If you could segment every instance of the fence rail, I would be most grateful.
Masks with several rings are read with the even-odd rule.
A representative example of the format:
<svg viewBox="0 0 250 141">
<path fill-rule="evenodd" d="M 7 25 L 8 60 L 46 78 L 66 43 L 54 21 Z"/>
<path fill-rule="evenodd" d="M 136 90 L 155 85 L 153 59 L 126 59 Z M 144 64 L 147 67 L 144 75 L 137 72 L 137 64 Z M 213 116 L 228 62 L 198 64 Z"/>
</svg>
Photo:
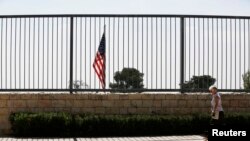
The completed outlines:
<svg viewBox="0 0 250 141">
<path fill-rule="evenodd" d="M 206 91 L 209 79 L 198 79 L 198 83 L 194 80 L 194 76 L 210 76 L 216 80 L 215 83 L 221 91 L 241 91 L 245 92 L 250 90 L 250 76 L 244 80 L 242 76 L 250 70 L 250 17 L 238 16 L 171 15 L 0 15 L 0 91 L 108 91 L 112 91 L 108 84 L 116 82 L 114 78 L 116 72 L 120 71 L 124 68 L 135 68 L 144 74 L 143 79 L 144 88 L 125 89 L 128 91 L 179 91 L 183 92 L 188 91 Z M 104 28 L 106 24 L 106 88 L 102 89 L 97 76 L 96 76 L 92 65 Z"/>
</svg>

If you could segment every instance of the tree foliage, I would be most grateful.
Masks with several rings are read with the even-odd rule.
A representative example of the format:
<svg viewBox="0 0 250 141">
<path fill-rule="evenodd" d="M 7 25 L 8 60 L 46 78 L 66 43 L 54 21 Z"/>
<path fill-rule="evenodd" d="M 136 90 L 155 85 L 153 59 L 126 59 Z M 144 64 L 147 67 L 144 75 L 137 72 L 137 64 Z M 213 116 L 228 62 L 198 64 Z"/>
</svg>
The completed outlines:
<svg viewBox="0 0 250 141">
<path fill-rule="evenodd" d="M 216 79 L 212 77 L 209 75 L 203 75 L 201 76 L 193 76 L 190 81 L 188 81 L 183 84 L 183 88 L 187 90 L 194 90 L 199 89 L 208 90 L 209 87 L 215 83 Z"/>
<path fill-rule="evenodd" d="M 244 89 L 250 89 L 250 71 L 247 72 L 242 75 L 244 84 Z"/>
<path fill-rule="evenodd" d="M 144 87 L 143 82 L 143 76 L 144 74 L 139 72 L 137 69 L 133 68 L 124 68 L 122 69 L 124 70 L 115 72 L 114 78 L 115 82 L 116 83 L 110 83 L 110 88 L 113 89 L 120 89 L 124 90 L 129 89 L 142 89 Z"/>
</svg>

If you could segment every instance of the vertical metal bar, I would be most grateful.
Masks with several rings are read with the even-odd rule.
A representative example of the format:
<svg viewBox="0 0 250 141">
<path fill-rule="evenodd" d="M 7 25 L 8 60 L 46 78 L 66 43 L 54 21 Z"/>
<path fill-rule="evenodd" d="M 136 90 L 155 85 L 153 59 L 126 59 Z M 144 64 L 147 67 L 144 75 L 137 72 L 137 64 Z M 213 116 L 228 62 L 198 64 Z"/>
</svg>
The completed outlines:
<svg viewBox="0 0 250 141">
<path fill-rule="evenodd" d="M 8 26 L 7 22 L 8 24 L 8 20 L 7 17 L 5 22 L 6 24 L 5 28 L 6 27 L 5 43 L 5 50 L 6 54 L 5 52 L 5 57 L 6 61 L 5 59 L 6 62 L 5 67 L 6 69 L 5 74 L 6 72 L 5 77 L 6 81 L 5 79 L 5 84 L 6 86 L 5 86 L 7 90 L 7 80 L 9 80 L 7 78 L 8 74 L 7 76 L 8 69 L 7 71 L 7 66 L 8 62 L 7 64 L 8 58 L 7 60 L 8 54 L 7 55 L 8 45 L 8 41 L 7 43 L 8 37 Z"/>
<path fill-rule="evenodd" d="M 2 43 L 3 45 L 2 41 L 3 43 L 2 39 L 3 41 L 3 18 L 1 18 L 1 59 L 0 61 L 1 65 L 0 63 L 1 68 L 1 73 L 0 74 L 1 78 L 3 78 L 2 75 L 3 70 L 2 69 L 3 68 L 2 65 L 2 59 L 3 61 L 2 55 L 3 57 L 2 53 L 3 49 L 2 48 L 3 48 Z M 3 88 L 3 81 L 2 83 L 3 79 L 0 79 L 1 83 L 0 87 Z M 15 79 L 16 81 L 16 76 Z M 16 55 L 15 54 L 15 56 L 16 56 Z"/>
<path fill-rule="evenodd" d="M 117 61 L 118 71 L 120 71 L 120 67 L 119 64 L 120 60 L 119 51 L 120 46 L 119 45 L 120 41 L 119 43 L 120 39 L 120 35 L 119 37 L 120 33 L 120 19 L 118 16 L 118 31 L 117 35 L 118 33 L 117 38 Z"/>
<path fill-rule="evenodd" d="M 77 34 L 78 30 L 78 17 L 76 17 L 75 20 L 75 30 L 73 30 L 75 33 L 75 38 L 74 36 L 75 42 L 75 68 L 72 69 L 75 69 L 75 80 L 71 80 L 74 82 L 72 83 L 77 83 L 77 70 L 78 66 L 77 61 L 78 63 L 77 59 L 77 55 L 78 43 L 77 37 L 78 38 Z M 75 85 L 73 84 L 72 84 L 73 86 Z"/>
<path fill-rule="evenodd" d="M 158 66 L 158 27 L 157 29 L 158 25 L 158 18 L 156 18 L 156 26 L 155 24 L 156 28 L 156 36 L 155 40 L 156 44 L 156 56 L 155 54 L 156 58 L 156 63 L 155 61 L 156 65 L 155 71 L 156 77 L 156 89 L 158 89 L 157 85 L 158 86 L 157 84 L 159 83 L 157 83 L 158 79 L 158 74 L 157 76 L 158 72 L 157 74 Z"/>
<path fill-rule="evenodd" d="M 68 34 L 68 30 L 69 26 L 68 25 L 68 21 L 69 17 L 67 17 L 66 20 L 66 29 L 65 33 L 66 31 L 65 35 L 66 33 L 65 38 L 66 38 L 65 41 L 66 47 L 65 45 L 66 50 L 65 48 L 66 56 L 66 80 L 65 78 L 66 82 L 66 84 L 65 82 L 66 86 L 65 88 L 66 88 L 70 89 L 69 88 L 68 84 L 67 86 L 68 82 L 68 60 L 69 62 L 68 57 L 68 47 L 69 49 L 68 42 L 69 38 Z"/>
<path fill-rule="evenodd" d="M 137 19 L 137 67 L 136 67 L 138 71 L 139 67 L 138 69 L 139 63 L 139 23 L 138 25 L 139 21 L 138 16 Z"/>
<path fill-rule="evenodd" d="M 237 44 L 236 32 L 237 26 L 237 22 L 235 18 L 235 90 L 236 88 L 236 70 L 237 66 L 236 68 L 236 63 L 237 57 L 236 59 L 237 53 L 236 55 L 236 50 L 237 46 L 236 48 Z"/>
<path fill-rule="evenodd" d="M 128 27 L 128 31 L 127 29 L 128 33 L 128 38 L 127 36 L 128 40 L 128 47 L 127 45 L 128 53 L 128 68 L 130 68 L 130 64 L 129 66 L 130 62 L 129 63 L 130 59 L 129 60 L 130 56 L 129 48 L 130 42 L 130 35 L 129 37 L 130 33 L 129 35 L 130 31 L 129 33 L 130 28 L 129 24 L 130 24 L 129 18 L 130 19 L 128 16 L 128 24 L 127 22 L 128 26 L 127 24 Z"/>
<path fill-rule="evenodd" d="M 42 85 L 43 83 L 42 88 L 45 89 L 44 84 L 44 76 L 45 72 L 44 70 L 45 66 L 44 68 L 45 62 L 44 64 L 45 60 L 45 56 L 44 58 L 45 52 L 44 54 L 45 50 L 45 37 L 44 30 L 45 32 L 44 28 L 45 30 L 44 23 L 44 16 L 43 19 L 43 65 L 42 63 L 43 68 L 42 71 L 43 69 L 42 76 Z"/>
<path fill-rule="evenodd" d="M 80 19 L 80 86 L 82 82 L 82 62 L 83 64 L 82 59 L 83 61 L 82 57 L 82 16 Z"/>
<path fill-rule="evenodd" d="M 96 44 L 96 16 L 94 19 L 94 47 L 95 51 L 97 51 Z M 95 80 L 94 78 L 94 85 L 96 89 L 96 75 L 94 76 Z M 99 84 L 99 88 L 100 90 L 100 86 Z"/>
<path fill-rule="evenodd" d="M 134 18 L 132 18 L 132 69 L 134 66 Z"/>
<path fill-rule="evenodd" d="M 203 37 L 203 76 L 205 73 L 205 32 L 204 34 L 205 30 L 204 31 L 205 27 L 205 20 L 203 17 L 203 23 L 202 21 L 203 27 L 203 33 L 202 31 Z M 202 88 L 204 88 L 205 79 L 203 79 Z"/>
<path fill-rule="evenodd" d="M 20 31 L 19 36 L 20 34 L 19 39 L 19 71 L 18 69 L 19 75 L 19 88 L 21 88 L 21 64 L 20 66 L 21 62 L 21 39 L 22 41 L 21 36 L 21 30 L 22 22 L 20 17 L 20 29 L 19 33 Z"/>
<path fill-rule="evenodd" d="M 146 27 L 147 25 L 146 32 L 147 38 L 146 51 L 146 55 L 149 56 L 148 51 L 149 38 L 148 37 L 148 21 L 149 23 L 148 18 L 147 16 L 147 20 L 146 24 L 147 22 Z M 146 87 L 148 88 L 149 79 L 147 78 L 149 78 L 148 69 L 148 63 L 149 65 L 148 58 L 150 57 L 146 57 L 147 62 L 146 60 L 147 64 L 146 62 L 146 69 L 147 83 L 146 81 L 147 86 Z"/>
<path fill-rule="evenodd" d="M 241 19 L 239 19 L 239 83 L 241 86 Z M 239 87 L 239 89 L 240 89 L 240 88 Z"/>
<path fill-rule="evenodd" d="M 25 77 L 26 79 L 26 68 L 25 70 L 26 66 L 25 67 L 26 61 L 25 63 L 26 59 L 26 18 L 24 18 L 24 89 L 25 87 L 25 83 L 26 85 L 25 79 L 26 81 Z"/>
<path fill-rule="evenodd" d="M 142 35 L 141 36 L 142 40 L 141 38 L 142 42 L 142 46 L 141 44 L 142 50 L 142 65 L 141 63 L 142 67 L 142 72 L 144 72 L 143 65 L 144 67 L 144 60 L 143 62 L 144 58 L 144 54 L 143 56 L 144 52 L 144 45 L 143 41 L 145 40 L 143 40 L 144 34 L 143 36 L 144 32 L 143 33 L 144 29 L 144 22 L 143 18 L 141 18 L 142 22 Z"/>
<path fill-rule="evenodd" d="M 161 29 L 160 27 L 161 34 L 161 38 L 160 36 L 161 40 L 160 51 L 160 61 L 161 59 L 160 64 L 160 68 L 161 66 L 160 71 L 160 75 L 161 73 L 160 77 L 161 79 L 162 77 L 162 65 L 163 67 L 162 60 L 162 43 L 163 45 L 162 40 L 162 17 L 160 18 L 161 20 Z M 162 82 L 163 84 L 162 80 L 162 78 L 160 81 L 161 87 L 162 90 Z M 143 30 L 142 29 L 142 31 L 143 31 Z M 143 48 L 143 45 L 142 46 Z M 143 55 L 142 54 L 142 56 L 143 56 Z M 143 58 L 142 59 L 143 61 Z"/>
<path fill-rule="evenodd" d="M 212 18 L 212 77 L 214 77 L 214 18 Z"/>
<path fill-rule="evenodd" d="M 244 23 L 244 51 L 243 49 L 244 56 L 243 54 L 244 58 L 244 62 L 243 60 L 244 64 L 244 73 L 242 74 L 245 74 L 246 73 L 245 68 L 246 68 L 245 65 L 246 67 L 245 62 L 245 51 L 246 53 L 245 46 L 245 19 L 243 19 Z"/>
<path fill-rule="evenodd" d="M 84 62 L 85 66 L 85 69 L 86 71 L 87 65 L 87 48 L 86 50 L 87 46 L 87 19 L 86 16 L 84 20 L 85 24 L 85 31 L 84 29 L 85 33 L 85 37 L 83 38 L 85 38 L 84 42 L 85 41 L 84 49 L 85 55 L 85 64 Z M 87 81 L 87 73 L 85 70 L 85 74 L 84 72 L 85 76 L 85 82 L 84 83 L 88 82 Z"/>
<path fill-rule="evenodd" d="M 151 60 L 152 58 L 151 63 L 151 89 L 153 89 L 153 18 L 151 18 Z"/>
<path fill-rule="evenodd" d="M 38 88 L 40 88 L 39 85 L 40 77 L 39 79 L 40 73 L 40 66 L 39 68 L 40 64 L 40 56 L 39 58 L 40 54 L 40 18 L 38 18 L 38 34 L 37 32 L 38 36 L 38 39 L 37 37 L 38 43 L 37 42 L 38 46 L 38 56 L 37 54 L 38 61 L 38 65 L 37 63 L 38 67 L 38 81 L 37 79 L 38 83 Z"/>
<path fill-rule="evenodd" d="M 231 61 L 230 68 L 230 89 L 232 89 L 232 77 L 231 79 L 232 75 L 232 39 L 233 41 L 232 36 L 232 19 L 230 19 L 230 63 Z"/>
<path fill-rule="evenodd" d="M 92 46 L 91 47 L 92 43 L 91 45 L 92 41 L 91 34 L 92 36 L 91 32 L 92 34 L 91 27 L 92 23 L 91 22 L 92 21 L 90 16 L 90 22 L 89 21 L 90 27 L 90 36 L 89 40 L 90 44 L 89 42 L 90 45 L 89 46 L 91 50 Z M 90 75 L 89 73 L 90 86 L 91 88 L 91 67 L 90 68 Z M 90 56 L 90 60 L 91 60 L 91 54 Z M 91 66 L 91 62 L 90 61 L 90 66 Z M 91 52 L 91 51 L 90 50 L 90 52 Z"/>
<path fill-rule="evenodd" d="M 165 63 L 166 61 L 165 66 L 165 71 L 166 75 L 165 80 L 165 86 L 167 89 L 167 79 L 168 81 L 167 73 L 168 75 L 167 70 L 167 52 L 168 54 L 167 50 L 167 46 L 168 40 L 167 36 L 168 38 L 167 34 L 168 30 L 167 29 L 167 24 L 168 26 L 167 22 L 167 18 L 165 18 Z"/>
<path fill-rule="evenodd" d="M 33 18 L 33 88 L 35 88 L 35 26 L 36 28 L 35 23 L 35 18 Z"/>
<path fill-rule="evenodd" d="M 170 66 L 172 66 L 171 63 L 172 65 L 172 19 L 170 16 Z M 170 67 L 170 89 L 172 89 L 172 68 Z"/>
<path fill-rule="evenodd" d="M 86 75 L 87 69 L 87 50 L 86 52 L 87 48 L 86 50 L 87 46 L 87 19 L 85 16 L 85 44 L 84 48 L 85 54 L 85 63 L 84 61 L 85 67 L 85 74 L 84 72 L 85 76 L 85 82 L 84 83 L 88 82 L 87 81 L 87 73 Z M 87 84 L 86 85 L 87 87 Z"/>
<path fill-rule="evenodd" d="M 177 27 L 176 22 L 176 16 L 175 19 L 175 55 L 174 53 L 175 57 L 175 90 L 176 88 L 176 76 L 177 66 L 176 68 L 177 64 L 176 57 L 177 56 L 176 47 L 177 49 L 176 44 L 177 40 L 176 39 L 176 30 L 177 32 L 176 25 Z"/>
<path fill-rule="evenodd" d="M 49 18 L 47 18 L 47 88 L 49 88 Z M 67 76 L 67 73 L 66 74 Z"/>
<path fill-rule="evenodd" d="M 209 65 L 210 67 L 209 60 L 209 48 L 210 46 L 209 41 L 210 43 L 209 37 L 210 33 L 209 35 L 210 31 L 209 33 L 210 29 L 209 30 L 210 25 L 209 22 L 210 24 L 209 19 L 208 17 L 207 22 L 208 26 L 207 24 L 208 30 L 208 35 L 207 39 L 208 43 L 207 50 L 208 54 L 207 63 L 208 67 L 207 68 L 208 70 L 207 75 L 209 75 Z M 209 80 L 207 77 L 207 84 L 209 84 Z M 206 85 L 205 87 L 207 87 Z"/>
<path fill-rule="evenodd" d="M 108 55 L 109 53 L 108 58 L 109 58 L 108 62 L 112 62 L 110 61 L 111 51 L 110 53 L 111 44 L 111 31 L 110 20 L 110 16 L 108 19 L 109 22 L 108 23 L 109 32 L 108 33 L 108 40 L 109 38 L 108 45 Z M 108 63 L 109 67 L 109 69 L 108 73 L 109 77 L 107 78 L 109 78 L 109 82 L 111 82 L 110 78 L 110 74 L 111 70 L 110 63 Z"/>
<path fill-rule="evenodd" d="M 28 71 L 29 69 L 28 74 L 29 74 L 28 77 L 28 85 L 29 83 L 28 87 L 31 88 L 30 84 L 31 86 L 30 82 L 31 72 L 31 51 L 30 53 L 31 47 L 31 35 L 30 37 L 31 33 L 31 21 L 29 17 L 29 32 L 28 30 L 29 34 L 29 66 Z"/>
<path fill-rule="evenodd" d="M 12 76 L 11 78 L 12 74 L 12 27 L 13 29 L 12 24 L 12 17 L 11 20 L 11 27 L 10 31 L 11 29 L 10 34 L 10 67 L 9 65 L 10 69 L 9 73 L 10 72 L 9 74 L 11 75 L 9 75 L 10 79 L 10 84 L 9 88 L 12 89 Z"/>
<path fill-rule="evenodd" d="M 196 40 L 195 33 L 195 29 L 196 27 L 195 22 L 195 18 L 193 19 L 194 25 L 193 23 L 194 27 L 193 25 L 194 30 L 193 28 L 194 36 L 194 64 L 193 62 L 194 66 L 194 76 L 195 76 L 196 62 L 195 56 L 196 58 L 195 53 L 196 55 L 195 50 L 195 46 L 196 48 L 195 43 L 195 38 Z"/>
<path fill-rule="evenodd" d="M 56 50 L 57 48 L 56 55 L 56 87 L 58 90 L 58 79 L 59 79 L 58 75 L 59 75 L 58 69 L 59 65 L 58 67 L 59 64 L 58 61 L 59 59 L 58 58 L 59 54 L 58 56 L 59 52 L 58 54 L 59 50 L 59 46 L 58 48 L 59 41 L 58 43 L 59 39 L 58 41 L 59 36 L 58 33 L 59 35 L 58 25 L 59 27 L 58 21 L 59 23 L 58 17 L 55 19 L 57 19 L 57 23 L 56 27 L 57 25 L 56 30 L 57 33 L 56 38 L 56 42 L 57 46 Z M 38 47 L 39 49 L 39 46 Z"/>
<path fill-rule="evenodd" d="M 16 56 L 18 55 L 16 54 L 17 45 L 16 44 L 17 43 L 17 18 L 15 18 L 15 59 L 14 59 L 15 61 L 14 61 L 15 62 L 14 64 L 15 64 L 14 66 L 16 67 L 14 69 L 15 70 L 15 75 L 14 75 L 15 77 L 14 77 L 15 78 L 14 80 L 15 80 L 15 89 L 16 89 L 16 80 L 18 79 L 16 78 L 16 70 L 17 70 L 17 67 L 16 66 L 18 66 L 16 65 Z M 2 35 L 1 38 L 2 38 Z M 31 74 L 29 73 L 29 74 Z M 2 52 L 1 52 L 2 53 Z M 1 55 L 2 56 L 2 55 Z M 2 65 L 1 65 L 2 66 Z M 29 76 L 30 76 L 30 75 Z"/>
<path fill-rule="evenodd" d="M 184 91 L 183 85 L 184 83 L 184 60 L 185 62 L 184 55 L 184 34 L 185 30 L 184 25 L 184 17 L 181 17 L 180 20 L 180 90 L 182 94 Z"/>
<path fill-rule="evenodd" d="M 228 70 L 227 62 L 228 63 L 227 58 L 228 54 L 227 56 L 228 52 L 228 48 L 227 50 L 228 46 L 228 40 L 227 42 L 228 34 L 228 27 L 227 22 L 228 24 L 228 19 L 225 19 L 226 23 L 226 52 L 225 50 L 226 54 L 226 69 L 225 70 Z M 227 73 L 229 71 L 226 71 L 225 76 L 226 74 L 226 81 L 224 82 L 226 82 L 225 86 L 226 84 L 225 88 L 227 89 L 227 83 L 228 85 L 227 81 L 228 83 L 227 76 L 228 78 Z"/>
<path fill-rule="evenodd" d="M 124 48 L 125 44 L 125 24 L 124 26 L 125 23 L 124 22 L 125 18 L 123 18 L 123 67 L 124 69 L 125 60 L 124 62 L 125 58 L 124 60 L 125 52 Z"/>
<path fill-rule="evenodd" d="M 73 33 L 74 19 L 73 17 L 70 17 L 70 92 L 72 95 L 73 91 L 73 41 L 74 43 L 73 38 L 74 40 L 73 35 L 74 35 Z"/>
<path fill-rule="evenodd" d="M 61 18 L 61 90 L 63 87 L 63 63 L 64 65 L 63 60 L 63 55 L 64 57 L 63 53 L 63 49 L 64 45 L 63 42 L 64 38 L 63 40 L 64 35 L 63 37 L 64 32 L 63 28 L 64 30 L 64 25 L 63 27 L 64 23 L 64 18 Z"/>
<path fill-rule="evenodd" d="M 219 77 L 219 70 L 218 72 L 219 68 L 219 64 L 218 66 L 219 62 L 219 48 L 218 50 L 219 46 L 219 41 L 218 43 L 219 39 L 219 27 L 218 29 L 219 25 L 218 21 L 219 22 L 217 17 L 216 21 L 217 25 L 217 52 L 216 50 L 217 54 L 217 80 Z"/>
<path fill-rule="evenodd" d="M 200 37 L 201 39 L 200 34 L 200 18 L 198 18 L 198 74 L 200 77 Z M 198 89 L 200 89 L 200 79 L 198 79 Z"/>
<path fill-rule="evenodd" d="M 113 59 L 112 57 L 113 61 L 113 73 L 114 75 L 114 70 L 115 66 L 114 68 L 115 60 L 114 62 L 115 58 L 114 60 L 115 52 L 115 18 L 113 18 Z M 114 76 L 113 78 L 113 83 L 114 81 Z"/>
<path fill-rule="evenodd" d="M 53 71 L 54 67 L 54 18 L 52 18 L 52 31 L 51 35 L 52 33 L 52 38 L 51 42 L 52 46 L 51 45 L 52 53 L 52 76 L 51 74 L 52 78 L 52 90 L 54 87 L 53 88 L 54 80 L 54 69 Z"/>
<path fill-rule="evenodd" d="M 221 77 L 221 89 L 223 89 L 223 73 L 224 75 L 223 70 L 223 19 L 221 19 L 221 65 L 222 63 L 221 68 L 221 74 L 222 72 Z"/>
<path fill-rule="evenodd" d="M 191 60 L 191 54 L 190 56 L 191 52 L 190 54 L 191 50 L 191 20 L 189 17 L 189 36 L 188 34 L 189 38 L 189 49 L 188 50 L 189 52 L 188 57 L 189 55 L 189 60 L 188 64 L 189 68 L 189 82 L 191 78 L 191 76 L 190 78 L 191 74 L 191 68 L 190 70 L 191 66 L 191 62 L 190 64 Z M 170 35 L 170 37 L 171 37 L 171 36 Z"/>
</svg>

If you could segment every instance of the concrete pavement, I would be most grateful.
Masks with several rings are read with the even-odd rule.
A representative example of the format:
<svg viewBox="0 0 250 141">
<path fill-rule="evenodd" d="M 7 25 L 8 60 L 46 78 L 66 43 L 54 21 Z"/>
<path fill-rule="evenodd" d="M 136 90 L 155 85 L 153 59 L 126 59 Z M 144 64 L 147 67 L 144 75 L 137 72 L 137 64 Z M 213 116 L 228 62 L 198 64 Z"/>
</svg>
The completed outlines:
<svg viewBox="0 0 250 141">
<path fill-rule="evenodd" d="M 6 137 L 0 137 L 0 141 L 207 141 L 207 138 L 203 136 L 199 135 L 183 135 L 181 136 L 164 136 L 146 137 L 114 137 L 96 138 L 24 138 Z"/>
</svg>

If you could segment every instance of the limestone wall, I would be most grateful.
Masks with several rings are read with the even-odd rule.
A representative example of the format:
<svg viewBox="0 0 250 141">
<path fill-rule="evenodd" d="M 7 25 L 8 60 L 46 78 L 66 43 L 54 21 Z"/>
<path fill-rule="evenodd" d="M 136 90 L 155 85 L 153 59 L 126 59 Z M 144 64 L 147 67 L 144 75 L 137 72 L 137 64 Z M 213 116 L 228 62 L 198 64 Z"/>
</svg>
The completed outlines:
<svg viewBox="0 0 250 141">
<path fill-rule="evenodd" d="M 38 93 L 20 94 L 2 93 L 0 96 L 0 135 L 2 135 L 10 133 L 10 129 L 11 127 L 8 119 L 11 112 L 26 111 L 30 112 L 55 111 L 61 111 L 75 113 L 82 113 L 105 114 L 188 114 L 200 112 L 210 113 L 210 108 L 211 94 L 198 94 L 200 93 L 192 94 L 124 94 L 62 94 L 64 93 L 58 94 L 53 93 L 43 94 Z M 230 94 L 222 94 L 222 102 L 225 112 L 250 112 L 250 94 L 240 94 L 232 93 Z"/>
</svg>

